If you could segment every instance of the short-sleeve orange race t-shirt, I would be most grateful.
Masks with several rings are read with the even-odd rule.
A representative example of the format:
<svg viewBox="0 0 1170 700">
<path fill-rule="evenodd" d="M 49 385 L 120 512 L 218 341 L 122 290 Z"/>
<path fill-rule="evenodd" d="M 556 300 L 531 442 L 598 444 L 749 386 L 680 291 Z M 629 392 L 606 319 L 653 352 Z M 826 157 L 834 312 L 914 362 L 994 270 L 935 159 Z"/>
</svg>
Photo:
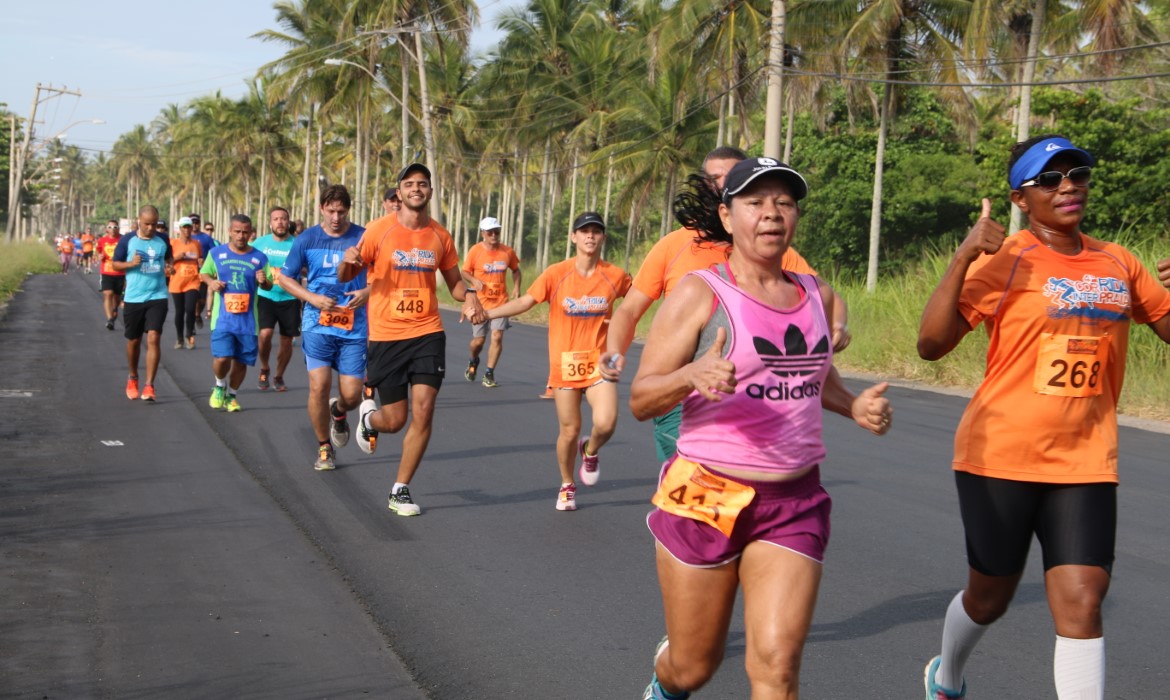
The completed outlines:
<svg viewBox="0 0 1170 700">
<path fill-rule="evenodd" d="M 549 302 L 549 338 L 550 386 L 567 388 L 587 388 L 601 380 L 599 358 L 605 347 L 609 320 L 615 300 L 625 296 L 631 285 L 631 278 L 623 269 L 601 260 L 587 278 L 578 272 L 575 258 L 549 266 L 533 283 L 526 292 L 538 303 Z"/>
<path fill-rule="evenodd" d="M 168 291 L 172 293 L 183 293 L 189 291 L 198 291 L 202 282 L 199 274 L 202 254 L 202 249 L 198 241 L 191 239 L 185 242 L 179 237 L 170 238 L 173 261 L 174 272 L 168 280 Z M 190 258 L 185 256 L 191 252 L 196 257 Z"/>
<path fill-rule="evenodd" d="M 652 300 L 669 295 L 677 283 L 689 272 L 708 268 L 715 264 L 726 262 L 731 249 L 729 244 L 716 242 L 696 241 L 698 235 L 694 230 L 683 228 L 674 231 L 660 239 L 651 249 L 633 280 L 633 286 Z M 781 262 L 783 269 L 796 273 L 816 275 L 817 273 L 797 251 L 790 247 L 785 252 Z"/>
<path fill-rule="evenodd" d="M 984 380 L 969 403 L 956 434 L 953 467 L 958 470 L 995 478 L 1051 483 L 1117 483 L 1117 400 L 1123 384 L 1130 325 L 1151 323 L 1170 313 L 1170 294 L 1128 249 L 1082 235 L 1082 252 L 1072 257 L 1051 251 L 1026 229 L 1008 237 L 996 255 L 983 255 L 969 268 L 960 297 L 959 310 L 973 328 L 984 323 L 990 339 Z"/>
<path fill-rule="evenodd" d="M 508 300 L 507 274 L 509 270 L 519 270 L 519 260 L 513 249 L 507 246 L 499 245 L 494 250 L 490 250 L 481 242 L 471 247 L 464 261 L 463 270 L 483 283 L 483 289 L 477 293 L 484 309 L 492 309 L 500 306 Z"/>
<path fill-rule="evenodd" d="M 369 340 L 374 341 L 392 341 L 414 338 L 443 330 L 436 297 L 437 273 L 458 267 L 458 257 L 450 232 L 432 220 L 424 229 L 410 229 L 400 224 L 396 214 L 390 214 L 370 222 L 359 244 L 360 255 L 367 265 L 367 277 L 371 292 L 369 300 Z"/>
</svg>

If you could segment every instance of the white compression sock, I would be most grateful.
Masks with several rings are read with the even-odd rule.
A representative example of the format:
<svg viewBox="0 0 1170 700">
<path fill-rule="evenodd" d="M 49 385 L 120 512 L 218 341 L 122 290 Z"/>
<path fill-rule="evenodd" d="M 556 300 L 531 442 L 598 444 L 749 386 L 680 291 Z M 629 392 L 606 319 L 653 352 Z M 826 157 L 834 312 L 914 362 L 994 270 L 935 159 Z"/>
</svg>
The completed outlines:
<svg viewBox="0 0 1170 700">
<path fill-rule="evenodd" d="M 963 670 L 970 655 L 979 641 L 990 625 L 978 625 L 966 613 L 962 605 L 963 591 L 960 591 L 952 600 L 947 609 L 943 631 L 941 661 L 935 677 L 935 682 L 949 690 L 960 691 L 963 684 Z"/>
<path fill-rule="evenodd" d="M 1105 651 L 1103 638 L 1085 639 L 1066 638 L 1058 635 L 1055 642 L 1054 663 L 1054 677 L 1058 700 L 1100 700 L 1104 699 L 1105 673 Z"/>
<path fill-rule="evenodd" d="M 215 378 L 216 386 L 222 388 L 226 389 L 228 384 L 228 380 L 226 376 L 223 378 Z"/>
</svg>

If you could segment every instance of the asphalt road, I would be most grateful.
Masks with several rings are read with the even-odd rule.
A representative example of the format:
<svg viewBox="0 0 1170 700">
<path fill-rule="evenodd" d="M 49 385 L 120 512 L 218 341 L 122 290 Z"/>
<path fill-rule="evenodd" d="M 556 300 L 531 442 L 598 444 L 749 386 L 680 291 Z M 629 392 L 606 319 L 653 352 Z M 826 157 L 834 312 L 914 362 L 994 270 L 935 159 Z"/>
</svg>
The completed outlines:
<svg viewBox="0 0 1170 700">
<path fill-rule="evenodd" d="M 288 393 L 259 392 L 252 369 L 240 395 L 244 411 L 228 415 L 206 407 L 212 380 L 206 330 L 196 351 L 174 351 L 168 325 L 155 405 L 125 400 L 124 339 L 104 329 L 95 275 L 30 277 L 0 327 L 0 696 L 28 698 L 635 698 L 649 679 L 653 646 L 663 632 L 652 545 L 644 520 L 657 471 L 650 429 L 623 412 L 615 439 L 602 451 L 601 483 L 578 491 L 579 511 L 557 512 L 553 404 L 538 399 L 547 371 L 544 328 L 516 325 L 508 334 L 496 390 L 464 382 L 461 376 L 469 330 L 448 313 L 448 379 L 439 397 L 435 436 L 411 491 L 424 515 L 405 519 L 388 511 L 385 500 L 399 456 L 400 438 L 382 435 L 377 455 L 365 456 L 353 444 L 339 452 L 336 472 L 313 472 L 315 443 L 305 414 L 306 380 L 299 347 L 287 377 Z M 834 501 L 833 537 L 802 675 L 805 698 L 921 699 L 921 667 L 937 648 L 944 608 L 965 579 L 965 556 L 949 464 L 952 435 L 965 399 L 895 386 L 895 428 L 886 438 L 873 437 L 835 415 L 825 418 L 829 455 L 822 472 Z M 1106 614 L 1110 698 L 1165 698 L 1170 687 L 1165 630 L 1170 628 L 1170 485 L 1165 434 L 1123 427 L 1118 556 Z M 972 698 L 1051 698 L 1052 634 L 1036 551 L 1010 614 L 987 634 L 967 669 Z M 735 620 L 723 668 L 699 698 L 747 698 L 741 622 Z"/>
</svg>

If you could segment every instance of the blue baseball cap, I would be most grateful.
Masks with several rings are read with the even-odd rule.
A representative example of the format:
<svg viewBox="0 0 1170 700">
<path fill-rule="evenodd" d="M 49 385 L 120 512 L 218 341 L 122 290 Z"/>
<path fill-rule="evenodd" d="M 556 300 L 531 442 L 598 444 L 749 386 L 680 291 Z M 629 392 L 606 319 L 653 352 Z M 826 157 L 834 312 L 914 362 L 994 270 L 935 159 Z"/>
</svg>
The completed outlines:
<svg viewBox="0 0 1170 700">
<path fill-rule="evenodd" d="M 1011 168 L 1009 178 L 1009 183 L 1012 190 L 1019 189 L 1023 183 L 1044 171 L 1050 161 L 1059 154 L 1072 154 L 1079 160 L 1081 165 L 1087 165 L 1092 166 L 1096 164 L 1095 158 L 1088 152 L 1075 146 L 1067 139 L 1060 137 L 1055 137 L 1042 140 L 1030 147 Z"/>
</svg>

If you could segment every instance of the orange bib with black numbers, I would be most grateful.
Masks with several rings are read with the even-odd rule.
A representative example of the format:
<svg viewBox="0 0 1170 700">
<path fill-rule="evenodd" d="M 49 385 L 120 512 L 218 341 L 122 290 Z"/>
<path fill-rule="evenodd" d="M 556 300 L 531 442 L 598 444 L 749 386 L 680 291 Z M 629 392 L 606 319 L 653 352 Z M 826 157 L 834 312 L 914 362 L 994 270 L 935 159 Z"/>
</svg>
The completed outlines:
<svg viewBox="0 0 1170 700">
<path fill-rule="evenodd" d="M 652 500 L 652 504 L 669 513 L 707 523 L 730 538 L 738 515 L 753 501 L 756 492 L 753 488 L 714 474 L 700 464 L 677 456 L 667 470 Z"/>
<path fill-rule="evenodd" d="M 354 310 L 343 306 L 333 308 L 328 311 L 321 311 L 319 315 L 319 324 L 322 326 L 338 328 L 345 331 L 349 331 L 353 329 L 354 321 Z"/>
<path fill-rule="evenodd" d="M 1033 385 L 1035 392 L 1042 394 L 1078 398 L 1097 396 L 1102 393 L 1102 374 L 1106 367 L 1109 345 L 1109 336 L 1079 336 L 1045 333 L 1040 336 L 1036 368 Z"/>
<path fill-rule="evenodd" d="M 586 379 L 600 378 L 599 361 L 600 351 L 595 349 L 590 351 L 569 351 L 561 353 L 561 377 L 568 381 L 578 381 Z"/>
<path fill-rule="evenodd" d="M 248 313 L 250 306 L 250 295 L 246 293 L 228 293 L 223 295 L 223 300 L 224 308 L 228 313 L 237 314 Z"/>
<path fill-rule="evenodd" d="M 430 290 L 405 288 L 396 288 L 391 291 L 392 298 L 391 307 L 393 316 L 401 318 L 423 318 L 427 312 L 427 299 Z"/>
</svg>

